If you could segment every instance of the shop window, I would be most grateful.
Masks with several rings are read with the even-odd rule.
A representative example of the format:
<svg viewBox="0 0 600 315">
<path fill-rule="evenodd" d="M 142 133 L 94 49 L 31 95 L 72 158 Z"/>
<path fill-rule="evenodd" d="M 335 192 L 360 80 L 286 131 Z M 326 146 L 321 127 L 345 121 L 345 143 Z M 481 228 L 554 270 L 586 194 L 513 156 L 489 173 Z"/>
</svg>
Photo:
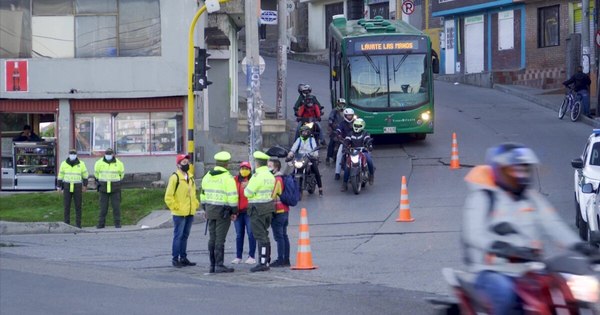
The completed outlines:
<svg viewBox="0 0 600 315">
<path fill-rule="evenodd" d="M 538 8 L 538 47 L 549 47 L 556 46 L 560 45 L 559 26 L 559 4 L 554 6 Z"/>
<path fill-rule="evenodd" d="M 135 113 L 103 114 L 75 114 L 75 142 L 78 153 L 85 154 L 101 153 L 108 147 L 114 148 L 118 154 L 131 155 L 145 155 L 172 154 L 182 151 L 183 146 L 182 123 L 183 113 L 171 112 L 159 112 L 155 113 Z"/>
<path fill-rule="evenodd" d="M 158 56 L 161 52 L 160 0 L 12 0 L 10 1 L 0 1 L 0 52 L 0 58 L 29 58 L 33 57 L 52 58 L 72 58 L 132 56 Z"/>
</svg>

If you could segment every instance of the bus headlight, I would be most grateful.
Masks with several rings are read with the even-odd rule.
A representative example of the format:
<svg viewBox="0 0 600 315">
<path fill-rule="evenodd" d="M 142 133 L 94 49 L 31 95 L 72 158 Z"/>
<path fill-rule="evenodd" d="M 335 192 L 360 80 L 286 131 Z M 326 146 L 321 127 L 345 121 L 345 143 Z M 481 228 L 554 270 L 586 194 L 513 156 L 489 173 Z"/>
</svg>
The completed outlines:
<svg viewBox="0 0 600 315">
<path fill-rule="evenodd" d="M 431 119 L 430 112 L 428 111 L 426 112 L 421 113 L 421 116 L 420 116 L 422 120 L 426 122 L 430 120 Z"/>
<path fill-rule="evenodd" d="M 598 302 L 599 298 L 600 290 L 600 285 L 598 280 L 594 276 L 580 275 L 570 275 L 563 274 L 567 280 L 567 284 L 574 298 L 578 300 L 590 303 L 594 303 Z"/>
</svg>

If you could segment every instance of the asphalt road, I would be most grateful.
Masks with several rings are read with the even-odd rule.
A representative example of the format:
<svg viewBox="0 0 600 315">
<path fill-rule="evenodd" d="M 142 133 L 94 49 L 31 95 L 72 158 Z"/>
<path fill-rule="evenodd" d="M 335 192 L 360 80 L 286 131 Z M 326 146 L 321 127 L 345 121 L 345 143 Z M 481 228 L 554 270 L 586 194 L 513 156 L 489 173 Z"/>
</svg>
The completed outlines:
<svg viewBox="0 0 600 315">
<path fill-rule="evenodd" d="M 236 266 L 236 272 L 228 275 L 208 275 L 207 236 L 203 235 L 204 225 L 193 226 L 188 252 L 190 259 L 199 263 L 196 267 L 177 269 L 170 267 L 171 229 L 99 233 L 27 235 L 0 235 L 0 308 L 1 314 L 32 314 L 41 312 L 49 314 L 161 314 L 169 312 L 275 314 L 431 314 L 435 311 L 424 299 L 448 295 L 449 291 L 441 276 L 442 267 L 462 267 L 459 234 L 461 226 L 461 210 L 467 190 L 463 178 L 472 167 L 483 162 L 486 147 L 505 141 L 517 141 L 533 147 L 541 159 L 536 186 L 551 202 L 570 226 L 573 222 L 573 172 L 569 160 L 580 155 L 591 128 L 583 124 L 557 119 L 554 112 L 495 90 L 436 82 L 435 133 L 422 142 L 404 138 L 376 138 L 374 160 L 377 168 L 375 184 L 357 195 L 339 190 L 340 182 L 333 179 L 333 169 L 322 167 L 325 197 L 307 196 L 291 211 L 289 233 L 295 259 L 300 208 L 307 208 L 313 261 L 319 269 L 307 271 L 276 269 L 266 273 L 251 274 L 248 265 Z M 396 223 L 402 175 L 407 177 L 412 223 Z M 290 62 L 288 72 L 291 77 L 307 78 L 322 72 L 327 73 L 327 67 Z M 449 170 L 452 132 L 457 133 L 461 170 Z M 235 238 L 232 226 L 226 245 L 226 262 L 234 258 Z M 312 83 L 319 99 L 327 100 L 326 85 Z"/>
</svg>

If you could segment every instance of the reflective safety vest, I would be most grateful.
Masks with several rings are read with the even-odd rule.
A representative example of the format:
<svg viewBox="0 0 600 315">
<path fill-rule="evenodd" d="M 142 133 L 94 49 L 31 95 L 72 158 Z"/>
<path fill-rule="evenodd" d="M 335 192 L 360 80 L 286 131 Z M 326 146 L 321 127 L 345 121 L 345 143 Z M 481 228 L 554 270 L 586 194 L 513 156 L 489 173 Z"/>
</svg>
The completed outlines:
<svg viewBox="0 0 600 315">
<path fill-rule="evenodd" d="M 275 179 L 274 175 L 270 172 L 266 165 L 261 167 L 257 168 L 255 173 L 250 179 L 244 191 L 245 195 L 248 199 L 249 204 L 265 203 L 273 201 L 273 192 L 275 185 Z"/>
<path fill-rule="evenodd" d="M 236 183 L 229 171 L 221 166 L 216 166 L 215 168 L 204 176 L 202 180 L 201 194 L 200 199 L 203 204 L 217 206 L 228 206 L 237 209 L 238 203 L 238 196 Z"/>
<path fill-rule="evenodd" d="M 122 162 L 116 158 L 114 158 L 108 163 L 103 157 L 96 162 L 94 171 L 96 179 L 100 182 L 106 184 L 106 193 L 112 193 L 112 187 L 111 183 L 119 182 L 123 179 L 124 175 L 124 166 Z"/>
<path fill-rule="evenodd" d="M 83 182 L 89 175 L 85 164 L 83 161 L 79 160 L 77 164 L 70 165 L 66 160 L 61 163 L 58 176 L 58 180 L 66 183 L 70 183 L 70 187 L 69 190 L 71 193 L 74 192 L 74 185 L 83 183 Z"/>
</svg>

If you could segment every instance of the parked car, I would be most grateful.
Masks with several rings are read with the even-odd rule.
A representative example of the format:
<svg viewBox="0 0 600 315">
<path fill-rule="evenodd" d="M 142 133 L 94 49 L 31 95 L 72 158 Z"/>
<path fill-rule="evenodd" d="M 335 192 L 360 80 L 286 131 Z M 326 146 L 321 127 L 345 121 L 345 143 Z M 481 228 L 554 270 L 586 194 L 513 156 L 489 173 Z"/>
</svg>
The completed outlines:
<svg viewBox="0 0 600 315">
<path fill-rule="evenodd" d="M 574 175 L 575 222 L 579 230 L 580 237 L 584 240 L 588 240 L 592 231 L 598 231 L 600 216 L 600 197 L 599 193 L 600 173 L 600 129 L 594 129 L 592 134 L 589 136 L 581 157 L 572 160 L 571 165 L 575 168 Z"/>
</svg>

